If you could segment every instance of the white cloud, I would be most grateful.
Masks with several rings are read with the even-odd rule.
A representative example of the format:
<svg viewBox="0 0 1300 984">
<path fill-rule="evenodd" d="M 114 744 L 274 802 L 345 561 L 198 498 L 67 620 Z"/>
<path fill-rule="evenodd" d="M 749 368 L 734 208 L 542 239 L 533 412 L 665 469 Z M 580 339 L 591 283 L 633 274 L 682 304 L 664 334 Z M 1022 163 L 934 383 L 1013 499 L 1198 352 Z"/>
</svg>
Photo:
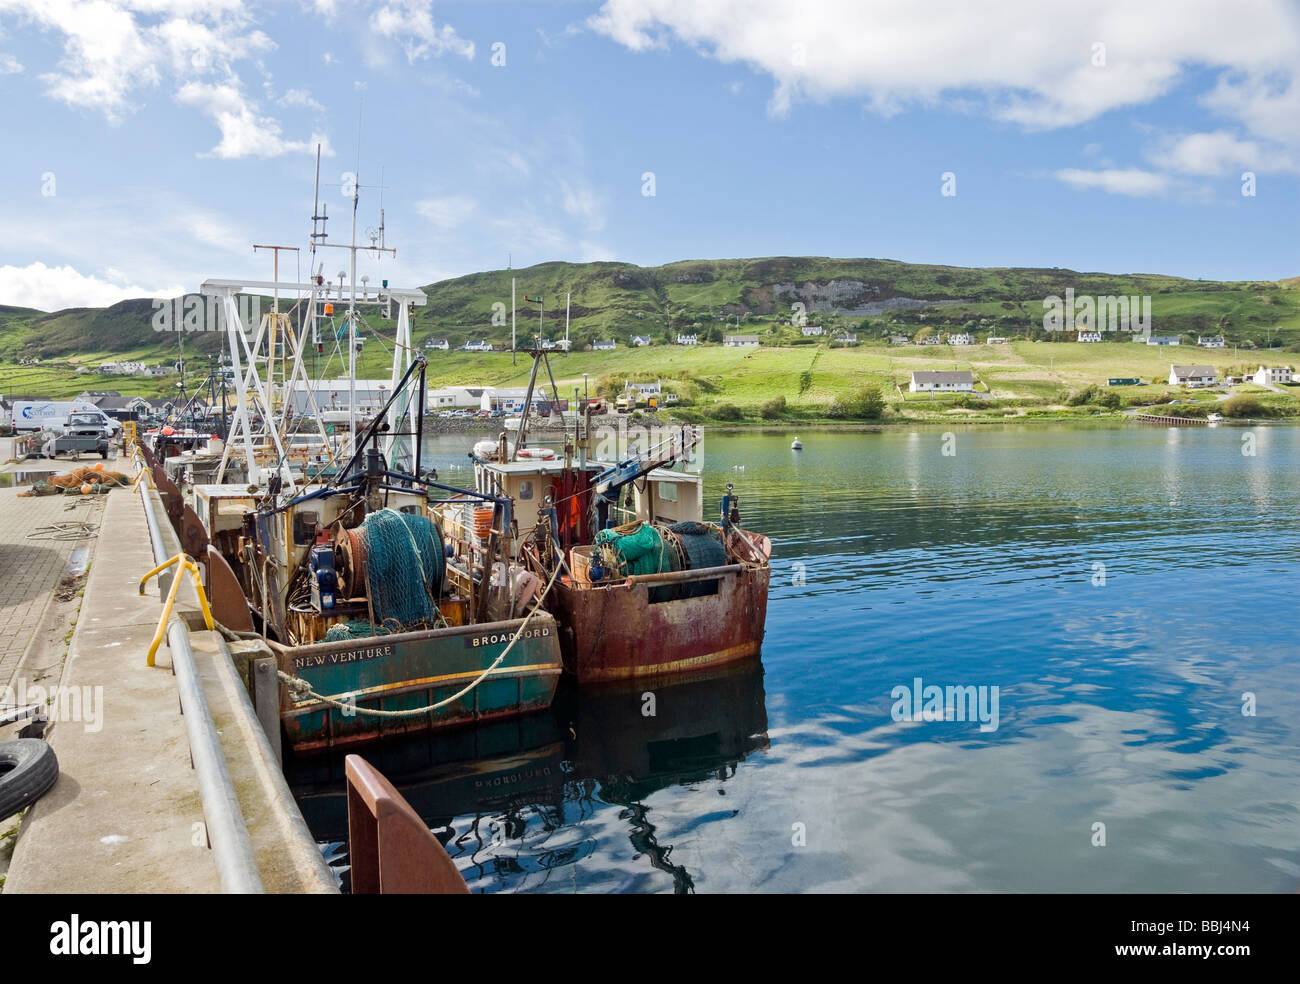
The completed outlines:
<svg viewBox="0 0 1300 984">
<path fill-rule="evenodd" d="M 399 41 L 410 63 L 431 56 L 436 57 L 448 52 L 473 60 L 475 52 L 474 43 L 459 36 L 454 28 L 446 24 L 439 28 L 433 22 L 433 0 L 398 0 L 382 5 L 371 14 L 370 27 L 377 36 Z"/>
<path fill-rule="evenodd" d="M 317 144 L 321 144 L 323 156 L 333 156 L 327 137 L 315 133 L 309 141 L 292 141 L 283 139 L 280 124 L 274 118 L 259 116 L 256 104 L 248 100 L 236 86 L 231 84 L 219 85 L 191 82 L 181 87 L 176 97 L 180 103 L 198 108 L 214 119 L 221 133 L 221 142 L 203 156 L 225 159 L 236 159 L 248 157 L 276 157 L 288 152 L 315 152 Z"/>
<path fill-rule="evenodd" d="M 1234 133 L 1222 131 L 1163 136 L 1146 149 L 1147 160 L 1176 172 L 1201 176 L 1222 176 L 1237 173 L 1244 169 L 1257 171 L 1296 170 L 1295 159 L 1287 160 L 1279 149 L 1266 147 L 1257 141 L 1240 139 Z"/>
<path fill-rule="evenodd" d="M 1163 193 L 1170 187 L 1170 181 L 1165 175 L 1133 168 L 1090 171 L 1078 169 L 1066 169 L 1055 171 L 1055 178 L 1079 190 L 1100 190 L 1113 194 L 1120 194 L 1135 197 L 1146 197 Z"/>
<path fill-rule="evenodd" d="M 1253 134 L 1295 134 L 1300 125 L 1296 73 L 1300 65 L 1300 14 L 1289 0 L 1102 0 L 1086 4 L 1053 4 L 1032 0 L 1003 0 L 993 13 L 987 5 L 955 0 L 861 2 L 857 0 L 717 0 L 706 4 L 690 0 L 608 0 L 587 24 L 635 52 L 670 45 L 675 39 L 727 64 L 745 63 L 771 76 L 775 84 L 769 110 L 783 116 L 798 99 L 860 98 L 882 115 L 935 104 L 972 106 L 996 118 L 1036 129 L 1079 124 L 1116 108 L 1145 104 L 1169 92 L 1190 69 L 1206 67 L 1226 74 L 1208 105 L 1247 124 Z M 1095 41 L 1105 45 L 1105 65 L 1093 65 Z"/>
<path fill-rule="evenodd" d="M 62 55 L 55 69 L 40 76 L 50 96 L 73 107 L 99 112 L 115 124 L 138 107 L 133 100 L 168 81 L 175 83 L 177 99 L 208 111 L 223 135 L 214 157 L 273 156 L 293 150 L 314 151 L 316 140 L 285 141 L 277 120 L 259 114 L 257 106 L 239 95 L 242 84 L 234 66 L 241 61 L 258 62 L 277 47 L 265 33 L 250 28 L 251 17 L 240 0 L 0 0 L 0 13 L 12 13 L 62 41 Z M 263 140 L 253 140 L 248 136 L 251 128 L 262 130 Z"/>
<path fill-rule="evenodd" d="M 279 105 L 301 107 L 323 112 L 325 108 L 320 102 L 313 98 L 309 90 L 303 89 L 288 89 L 279 100 Z"/>
<path fill-rule="evenodd" d="M 131 298 L 175 296 L 184 292 L 181 286 L 150 287 L 116 284 L 92 275 L 85 275 L 68 265 L 51 267 L 40 261 L 21 267 L 9 265 L 0 266 L 0 303 L 51 311 L 74 307 L 103 307 Z"/>
<path fill-rule="evenodd" d="M 336 64 L 338 60 L 334 54 L 327 51 L 322 54 L 322 60 L 325 65 L 329 65 Z"/>
<path fill-rule="evenodd" d="M 589 231 L 599 231 L 605 225 L 604 203 L 602 198 L 588 186 L 575 186 L 561 179 L 562 204 L 565 212 L 582 222 Z"/>
<path fill-rule="evenodd" d="M 0 75 L 19 74 L 24 71 L 24 66 L 13 56 L 6 53 L 0 53 Z"/>
<path fill-rule="evenodd" d="M 417 213 L 428 219 L 437 227 L 443 229 L 452 229 L 464 224 L 475 214 L 478 206 L 476 200 L 463 196 L 452 196 L 417 201 L 414 206 Z"/>
</svg>

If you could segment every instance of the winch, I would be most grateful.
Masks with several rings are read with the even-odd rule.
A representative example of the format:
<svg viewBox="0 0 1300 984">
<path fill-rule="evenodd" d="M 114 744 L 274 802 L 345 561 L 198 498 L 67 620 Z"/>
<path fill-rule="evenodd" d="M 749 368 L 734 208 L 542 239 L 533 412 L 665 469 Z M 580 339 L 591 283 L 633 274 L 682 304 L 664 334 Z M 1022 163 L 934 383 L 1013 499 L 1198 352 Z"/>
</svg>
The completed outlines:
<svg viewBox="0 0 1300 984">
<path fill-rule="evenodd" d="M 319 540 L 310 550 L 309 561 L 312 606 L 318 611 L 324 612 L 334 608 L 339 585 L 335 565 L 335 547 L 326 539 L 324 543 Z"/>
</svg>

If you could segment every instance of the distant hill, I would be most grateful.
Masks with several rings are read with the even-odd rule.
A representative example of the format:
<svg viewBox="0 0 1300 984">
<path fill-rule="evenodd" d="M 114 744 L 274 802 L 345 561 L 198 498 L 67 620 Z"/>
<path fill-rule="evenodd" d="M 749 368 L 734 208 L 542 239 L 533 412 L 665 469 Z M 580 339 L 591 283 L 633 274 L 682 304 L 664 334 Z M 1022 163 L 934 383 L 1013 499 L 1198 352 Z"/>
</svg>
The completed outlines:
<svg viewBox="0 0 1300 984">
<path fill-rule="evenodd" d="M 796 340 L 799 333 L 788 326 L 794 305 L 802 304 L 810 323 L 863 333 L 863 341 L 900 332 L 911 335 L 923 324 L 942 329 L 963 327 L 991 334 L 1041 334 L 1044 298 L 1052 294 L 1152 295 L 1155 329 L 1163 333 L 1218 334 L 1262 344 L 1267 336 L 1293 346 L 1300 338 L 1300 306 L 1299 277 L 1280 283 L 1199 281 L 1154 274 L 1115 274 L 1048 268 L 967 268 L 905 263 L 886 259 L 838 259 L 822 257 L 773 257 L 731 260 L 686 260 L 651 268 L 616 262 L 545 263 L 524 269 L 483 272 L 427 285 L 428 305 L 418 309 L 413 327 L 417 343 L 431 336 L 446 337 L 454 348 L 472 337 L 509 345 L 511 278 L 517 279 L 515 316 L 522 345 L 538 333 L 538 307 L 523 298 L 540 294 L 545 300 L 543 335 L 563 337 L 565 295 L 570 295 L 571 333 L 577 348 L 597 338 L 613 338 L 625 345 L 632 334 L 650 335 L 658 343 L 684 332 L 720 339 L 724 331 L 760 332 L 768 344 Z M 176 335 L 152 330 L 152 301 L 138 298 L 103 308 L 75 308 L 49 314 L 0 305 L 0 362 L 30 357 L 94 363 L 121 357 L 158 361 L 174 360 L 180 344 Z M 185 335 L 186 355 L 216 353 L 224 339 L 218 332 Z M 391 330 L 372 305 L 363 311 L 369 323 L 385 334 Z"/>
</svg>

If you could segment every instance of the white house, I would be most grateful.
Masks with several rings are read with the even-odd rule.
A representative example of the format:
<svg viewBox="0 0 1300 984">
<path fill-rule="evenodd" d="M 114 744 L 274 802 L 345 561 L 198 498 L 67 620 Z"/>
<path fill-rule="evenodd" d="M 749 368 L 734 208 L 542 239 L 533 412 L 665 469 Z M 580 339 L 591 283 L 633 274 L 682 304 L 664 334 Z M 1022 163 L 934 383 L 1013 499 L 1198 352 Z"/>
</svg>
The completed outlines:
<svg viewBox="0 0 1300 984">
<path fill-rule="evenodd" d="M 1178 336 L 1159 336 L 1153 335 L 1146 339 L 1147 346 L 1180 346 L 1180 340 Z"/>
<path fill-rule="evenodd" d="M 823 326 L 811 326 L 805 325 L 801 327 L 801 332 L 803 336 L 808 337 L 822 336 L 824 332 Z"/>
<path fill-rule="evenodd" d="M 651 343 L 651 338 L 647 335 L 633 335 L 631 338 L 631 344 L 635 347 L 649 346 Z"/>
<path fill-rule="evenodd" d="M 1278 367 L 1272 368 L 1261 365 L 1252 378 L 1255 383 L 1259 385 L 1287 384 L 1294 382 L 1294 373 L 1292 368 L 1286 367 Z"/>
<path fill-rule="evenodd" d="M 833 336 L 833 341 L 840 343 L 856 343 L 858 339 L 857 333 L 843 332 Z"/>
<path fill-rule="evenodd" d="M 434 349 L 443 350 L 449 350 L 449 344 L 446 338 L 441 338 L 429 337 L 424 344 L 424 348 L 430 350 Z"/>
<path fill-rule="evenodd" d="M 938 345 L 943 343 L 942 337 L 936 332 L 921 338 L 919 344 L 926 345 Z"/>
<path fill-rule="evenodd" d="M 694 334 L 688 335 L 678 334 L 676 338 L 676 344 L 680 345 L 689 346 L 698 345 L 698 336 Z"/>
<path fill-rule="evenodd" d="M 975 335 L 968 333 L 956 333 L 948 335 L 948 345 L 972 345 L 976 344 Z"/>
<path fill-rule="evenodd" d="M 990 345 L 999 344 L 1006 344 L 1009 340 L 1005 337 L 988 336 L 986 344 Z"/>
<path fill-rule="evenodd" d="M 890 344 L 897 345 L 904 345 L 909 344 L 911 340 L 907 336 L 899 335 L 891 335 L 889 339 Z"/>
<path fill-rule="evenodd" d="M 469 340 L 460 349 L 464 351 L 487 352 L 493 351 L 493 347 L 491 343 L 484 340 Z"/>
<path fill-rule="evenodd" d="M 612 340 L 594 340 L 591 344 L 592 351 L 609 351 L 616 349 L 616 343 Z"/>
<path fill-rule="evenodd" d="M 959 371 L 912 371 L 909 392 L 973 392 L 973 374 L 968 369 Z"/>
<path fill-rule="evenodd" d="M 724 342 L 724 346 L 729 347 L 756 347 L 760 345 L 760 340 L 758 335 L 726 335 Z"/>
<path fill-rule="evenodd" d="M 1077 334 L 1077 341 L 1083 343 L 1099 343 L 1103 341 L 1103 336 L 1101 332 L 1091 331 L 1079 331 Z"/>
<path fill-rule="evenodd" d="M 1225 339 L 1221 336 L 1198 336 L 1198 346 L 1209 348 L 1225 348 Z"/>
<path fill-rule="evenodd" d="M 1170 385 L 1199 386 L 1214 385 L 1217 379 L 1217 374 L 1213 367 L 1207 366 L 1187 366 L 1171 365 L 1168 381 Z"/>
<path fill-rule="evenodd" d="M 642 401 L 652 396 L 659 397 L 663 394 L 660 381 L 648 382 L 636 382 L 630 381 L 625 384 L 625 393 L 635 396 L 638 401 Z"/>
</svg>

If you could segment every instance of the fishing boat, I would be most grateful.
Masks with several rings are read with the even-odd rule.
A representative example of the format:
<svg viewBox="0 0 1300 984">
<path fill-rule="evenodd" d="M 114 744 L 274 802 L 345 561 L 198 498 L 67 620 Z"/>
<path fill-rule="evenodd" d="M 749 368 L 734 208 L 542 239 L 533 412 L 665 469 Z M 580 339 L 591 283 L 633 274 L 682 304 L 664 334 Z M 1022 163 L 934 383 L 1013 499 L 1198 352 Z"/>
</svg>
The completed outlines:
<svg viewBox="0 0 1300 984">
<path fill-rule="evenodd" d="M 384 286 L 368 293 L 396 315 L 392 379 L 384 405 L 364 415 L 350 402 L 348 432 L 341 438 L 326 432 L 312 399 L 303 350 L 325 308 L 332 318 L 329 287 L 319 274 L 307 282 L 208 280 L 199 290 L 221 304 L 236 395 L 227 440 L 206 459 L 202 479 L 194 472 L 198 459 L 175 456 L 163 464 L 146 445 L 142 451 L 186 553 L 201 560 L 214 615 L 229 634 L 261 640 L 278 665 L 282 730 L 293 749 L 311 751 L 420 731 L 506 718 L 549 708 L 563 667 L 556 624 L 545 599 L 556 578 L 545 581 L 514 560 L 512 502 L 499 495 L 442 484 L 421 459 L 427 364 L 410 343 L 412 309 L 427 302 L 423 291 Z M 247 294 L 272 294 L 276 303 L 255 328 L 244 324 L 237 298 Z M 302 384 L 316 435 L 300 433 L 290 395 Z M 355 379 L 356 290 L 346 313 L 350 390 Z M 297 322 L 278 305 L 283 294 L 296 295 Z M 437 510 L 446 499 L 461 511 L 452 525 Z M 353 234 L 353 281 L 357 251 L 386 250 L 382 243 L 358 247 Z"/>
<path fill-rule="evenodd" d="M 581 683 L 648 678 L 744 660 L 759 654 L 764 632 L 770 572 L 771 540 L 741 527 L 738 495 L 729 483 L 715 521 L 704 520 L 703 476 L 684 467 L 699 444 L 702 432 L 691 425 L 656 427 L 641 447 L 629 440 L 626 417 L 615 427 L 592 427 L 590 413 L 565 424 L 561 450 L 527 443 L 527 408 L 514 435 L 503 432 L 490 454 L 481 443 L 473 453 L 476 492 L 509 500 L 520 531 L 518 561 L 540 579 L 556 581 L 547 603 L 557 619 L 565 668 Z M 530 406 L 544 352 L 536 351 L 525 408 Z"/>
</svg>

